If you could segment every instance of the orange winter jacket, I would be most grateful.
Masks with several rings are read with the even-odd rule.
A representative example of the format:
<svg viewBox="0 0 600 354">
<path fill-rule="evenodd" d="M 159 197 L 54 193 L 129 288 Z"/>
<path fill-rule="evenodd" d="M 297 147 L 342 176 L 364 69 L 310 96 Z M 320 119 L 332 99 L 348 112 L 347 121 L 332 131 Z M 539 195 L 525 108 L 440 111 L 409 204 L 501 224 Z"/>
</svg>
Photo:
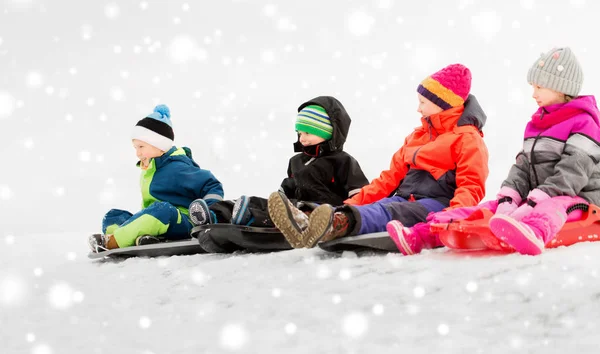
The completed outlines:
<svg viewBox="0 0 600 354">
<path fill-rule="evenodd" d="M 421 119 L 422 125 L 414 130 L 405 140 L 404 145 L 393 155 L 389 170 L 383 171 L 379 177 L 361 189 L 359 193 L 348 199 L 343 203 L 353 205 L 361 205 L 368 204 L 393 195 L 397 195 L 409 200 L 432 198 L 451 208 L 477 205 L 485 195 L 485 183 L 489 173 L 488 166 L 488 153 L 481 130 L 487 118 L 474 96 L 470 95 L 464 106 L 452 108 L 426 118 Z"/>
</svg>

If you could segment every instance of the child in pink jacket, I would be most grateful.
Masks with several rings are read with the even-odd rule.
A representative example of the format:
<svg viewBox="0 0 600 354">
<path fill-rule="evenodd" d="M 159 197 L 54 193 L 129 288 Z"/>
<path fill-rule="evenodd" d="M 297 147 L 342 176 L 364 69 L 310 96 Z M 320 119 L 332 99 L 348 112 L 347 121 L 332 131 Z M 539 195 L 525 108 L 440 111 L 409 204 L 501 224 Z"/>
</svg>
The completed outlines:
<svg viewBox="0 0 600 354">
<path fill-rule="evenodd" d="M 567 221 L 578 220 L 589 203 L 600 204 L 600 112 L 593 96 L 578 96 L 583 80 L 583 74 L 577 59 L 569 48 L 554 48 L 539 58 L 529 70 L 527 78 L 533 89 L 533 96 L 539 107 L 525 128 L 523 148 L 502 185 L 496 199 L 477 206 L 444 211 L 429 215 L 427 223 L 421 223 L 407 229 L 398 221 L 391 221 L 387 226 L 388 231 L 402 253 L 406 255 L 418 253 L 424 248 L 442 247 L 437 235 L 430 233 L 429 223 L 444 223 L 465 218 L 475 210 L 485 207 L 496 213 L 490 220 L 490 229 L 495 236 L 522 254 L 535 255 L 542 253 L 545 245 L 554 238 Z"/>
</svg>

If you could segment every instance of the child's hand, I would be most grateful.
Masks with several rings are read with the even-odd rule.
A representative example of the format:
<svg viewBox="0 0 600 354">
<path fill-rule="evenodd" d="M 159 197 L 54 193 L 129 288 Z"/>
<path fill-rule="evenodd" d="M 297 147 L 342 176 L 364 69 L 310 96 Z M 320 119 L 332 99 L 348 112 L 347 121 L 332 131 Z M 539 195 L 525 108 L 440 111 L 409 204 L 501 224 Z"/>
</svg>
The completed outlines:
<svg viewBox="0 0 600 354">
<path fill-rule="evenodd" d="M 498 206 L 496 210 L 496 214 L 510 215 L 514 213 L 518 208 L 518 206 L 512 199 L 510 200 L 504 200 L 503 202 L 499 202 Z"/>
</svg>

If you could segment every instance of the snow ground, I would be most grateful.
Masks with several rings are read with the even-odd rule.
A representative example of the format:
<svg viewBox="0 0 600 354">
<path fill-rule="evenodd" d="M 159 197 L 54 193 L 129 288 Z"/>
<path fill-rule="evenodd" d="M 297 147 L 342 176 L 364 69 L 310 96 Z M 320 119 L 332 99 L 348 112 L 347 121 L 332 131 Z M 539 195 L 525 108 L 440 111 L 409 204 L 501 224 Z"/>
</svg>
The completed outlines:
<svg viewBox="0 0 600 354">
<path fill-rule="evenodd" d="M 0 244 L 0 340 L 4 353 L 59 354 L 80 353 L 137 353 L 141 354 L 212 353 L 506 353 L 596 353 L 600 340 L 597 335 L 600 319 L 599 244 L 589 243 L 547 251 L 539 257 L 453 253 L 443 250 L 428 251 L 419 256 L 405 257 L 398 254 L 331 254 L 318 250 L 297 250 L 267 254 L 204 255 L 99 262 L 86 259 L 87 249 L 79 234 L 28 235 L 29 242 L 22 242 L 22 238 L 8 238 Z"/>
</svg>

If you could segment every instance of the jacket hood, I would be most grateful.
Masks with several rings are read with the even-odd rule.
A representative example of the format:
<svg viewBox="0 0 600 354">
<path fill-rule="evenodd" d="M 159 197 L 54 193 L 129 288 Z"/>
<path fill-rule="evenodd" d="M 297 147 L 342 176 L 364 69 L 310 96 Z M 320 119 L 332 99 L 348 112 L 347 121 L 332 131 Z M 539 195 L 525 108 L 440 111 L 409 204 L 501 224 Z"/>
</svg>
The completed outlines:
<svg viewBox="0 0 600 354">
<path fill-rule="evenodd" d="M 318 105 L 324 108 L 330 119 L 333 129 L 333 133 L 331 139 L 320 144 L 323 148 L 322 151 L 341 151 L 348 135 L 349 130 L 351 123 L 351 118 L 344 107 L 339 100 L 331 96 L 320 96 L 306 102 L 299 106 L 298 111 L 299 112 L 305 107 L 311 105 Z M 298 140 L 294 145 L 294 151 L 299 152 L 303 151 L 303 147 Z"/>
<path fill-rule="evenodd" d="M 486 123 L 487 117 L 485 113 L 474 95 L 470 94 L 464 104 L 464 110 L 462 114 L 457 123 L 457 126 L 472 125 L 478 128 L 479 131 L 481 131 Z"/>
</svg>

